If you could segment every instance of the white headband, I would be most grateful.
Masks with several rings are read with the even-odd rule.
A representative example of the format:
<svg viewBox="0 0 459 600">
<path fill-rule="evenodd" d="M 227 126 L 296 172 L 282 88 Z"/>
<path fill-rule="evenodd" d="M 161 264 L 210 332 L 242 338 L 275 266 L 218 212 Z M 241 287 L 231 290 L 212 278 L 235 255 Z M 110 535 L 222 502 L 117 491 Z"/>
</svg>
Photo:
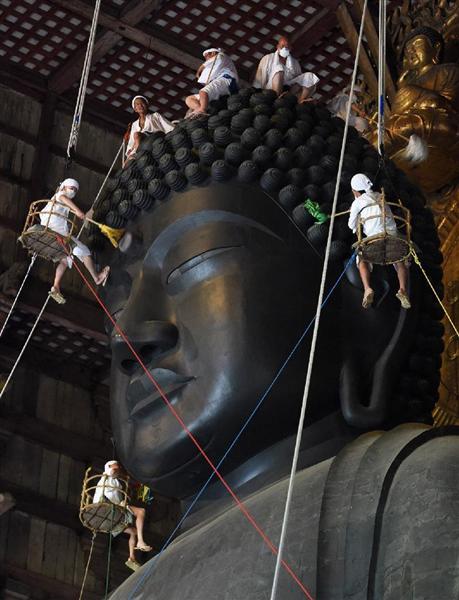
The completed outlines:
<svg viewBox="0 0 459 600">
<path fill-rule="evenodd" d="M 372 189 L 373 184 L 369 178 L 365 174 L 359 173 L 353 176 L 351 180 L 351 188 L 355 191 L 362 191 L 362 190 L 366 192 Z"/>
<path fill-rule="evenodd" d="M 207 53 L 217 52 L 218 53 L 222 52 L 222 49 L 220 48 L 210 48 L 203 51 L 203 56 L 205 57 Z"/>
<path fill-rule="evenodd" d="M 104 474 L 109 475 L 111 474 L 111 468 L 113 465 L 118 464 L 118 461 L 112 460 L 110 461 L 108 461 L 104 466 Z"/>
<path fill-rule="evenodd" d="M 132 99 L 131 104 L 132 108 L 135 109 L 135 107 L 134 105 L 136 100 L 138 99 L 142 99 L 148 106 L 148 102 L 147 98 L 141 95 L 137 95 Z"/>
<path fill-rule="evenodd" d="M 71 178 L 67 178 L 60 184 L 59 189 L 63 191 L 64 187 L 75 187 L 78 191 L 79 189 L 79 184 L 76 180 Z"/>
</svg>

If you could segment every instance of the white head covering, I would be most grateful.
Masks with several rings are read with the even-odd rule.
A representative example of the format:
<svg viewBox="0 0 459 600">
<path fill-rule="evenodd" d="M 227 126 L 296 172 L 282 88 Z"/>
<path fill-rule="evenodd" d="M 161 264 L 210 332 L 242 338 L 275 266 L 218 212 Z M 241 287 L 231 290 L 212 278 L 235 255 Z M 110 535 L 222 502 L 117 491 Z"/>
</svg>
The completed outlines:
<svg viewBox="0 0 459 600">
<path fill-rule="evenodd" d="M 351 180 L 351 188 L 355 191 L 363 191 L 367 192 L 372 189 L 373 185 L 371 181 L 366 175 L 362 173 L 358 173 L 353 176 Z"/>
<path fill-rule="evenodd" d="M 114 460 L 110 460 L 112 461 L 108 461 L 104 466 L 104 474 L 108 475 L 109 477 L 111 474 L 111 467 L 116 464 L 118 464 L 118 461 Z"/>
<path fill-rule="evenodd" d="M 134 104 L 137 99 L 143 99 L 148 106 L 149 103 L 146 97 L 142 95 L 137 95 L 132 99 L 131 104 L 131 105 L 134 110 Z"/>
<path fill-rule="evenodd" d="M 59 189 L 60 191 L 64 189 L 64 187 L 75 187 L 78 191 L 79 187 L 79 183 L 76 180 L 71 178 L 67 178 L 60 184 Z"/>
<path fill-rule="evenodd" d="M 207 53 L 215 52 L 219 53 L 223 51 L 222 50 L 221 48 L 216 48 L 212 47 L 212 48 L 207 49 L 203 51 L 203 55 L 205 59 Z"/>
</svg>

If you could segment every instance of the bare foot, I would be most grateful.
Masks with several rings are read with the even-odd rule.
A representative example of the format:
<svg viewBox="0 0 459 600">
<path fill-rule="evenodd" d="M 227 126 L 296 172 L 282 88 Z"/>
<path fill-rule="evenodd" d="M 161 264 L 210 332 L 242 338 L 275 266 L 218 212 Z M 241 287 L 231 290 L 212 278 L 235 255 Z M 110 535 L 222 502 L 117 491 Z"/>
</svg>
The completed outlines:
<svg viewBox="0 0 459 600">
<path fill-rule="evenodd" d="M 97 279 L 96 284 L 99 285 L 105 286 L 107 280 L 110 272 L 110 268 L 109 266 L 105 266 L 99 274 Z"/>
</svg>

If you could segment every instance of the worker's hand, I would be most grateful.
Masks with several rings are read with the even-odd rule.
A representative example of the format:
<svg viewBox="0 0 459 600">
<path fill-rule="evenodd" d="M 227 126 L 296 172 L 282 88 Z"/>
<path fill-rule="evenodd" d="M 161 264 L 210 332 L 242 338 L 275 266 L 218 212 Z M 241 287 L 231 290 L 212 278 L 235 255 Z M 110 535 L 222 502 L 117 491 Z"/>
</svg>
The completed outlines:
<svg viewBox="0 0 459 600">
<path fill-rule="evenodd" d="M 87 213 L 86 211 L 85 218 L 92 219 L 93 219 L 94 211 L 94 210 L 92 207 Z"/>
<path fill-rule="evenodd" d="M 78 209 L 74 211 L 76 212 L 75 213 L 78 218 L 82 220 L 85 218 L 85 214 L 82 210 Z"/>
</svg>

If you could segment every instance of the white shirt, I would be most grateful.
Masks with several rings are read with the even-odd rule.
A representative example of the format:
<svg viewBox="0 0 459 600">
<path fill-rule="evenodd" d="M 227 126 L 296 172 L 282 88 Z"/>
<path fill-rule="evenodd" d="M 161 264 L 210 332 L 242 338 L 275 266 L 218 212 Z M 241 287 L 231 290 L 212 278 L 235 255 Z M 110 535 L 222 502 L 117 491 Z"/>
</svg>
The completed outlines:
<svg viewBox="0 0 459 600">
<path fill-rule="evenodd" d="M 134 134 L 137 132 L 149 134 L 158 131 L 163 131 L 165 134 L 174 129 L 174 125 L 167 119 L 157 112 L 153 113 L 148 113 L 145 118 L 144 128 L 141 128 L 139 118 L 132 125 L 128 144 L 127 146 L 126 155 L 128 157 L 134 145 Z"/>
<path fill-rule="evenodd" d="M 254 82 L 254 86 L 258 88 L 266 89 L 271 86 L 274 75 L 281 70 L 284 74 L 284 84 L 289 85 L 296 83 L 305 87 L 311 87 L 317 84 L 319 79 L 314 73 L 308 72 L 302 73 L 301 67 L 299 61 L 290 55 L 286 59 L 285 63 L 282 62 L 278 51 L 266 55 L 260 60 Z"/>
<path fill-rule="evenodd" d="M 123 488 L 121 482 L 116 478 L 105 475 L 103 475 L 97 484 L 93 499 L 93 503 L 104 502 L 104 497 L 115 504 L 121 504 L 125 498 L 122 492 Z"/>
<path fill-rule="evenodd" d="M 357 229 L 359 219 L 368 219 L 362 223 L 364 235 L 367 237 L 379 234 L 384 232 L 381 205 L 377 203 L 381 201 L 381 193 L 370 191 L 363 194 L 354 200 L 351 206 L 348 224 L 349 228 L 355 233 Z M 386 202 L 385 206 L 386 220 L 386 232 L 392 235 L 397 233 L 396 223 L 390 208 Z M 368 217 L 374 217 L 369 220 Z"/>
<path fill-rule="evenodd" d="M 61 197 L 66 195 L 61 191 L 56 194 L 45 206 L 40 212 L 40 224 L 51 229 L 60 235 L 67 236 L 70 231 L 70 226 L 67 220 L 69 213 L 69 207 L 63 204 Z M 52 203 L 55 198 L 56 202 Z"/>
<path fill-rule="evenodd" d="M 218 78 L 224 75 L 228 75 L 238 81 L 238 74 L 235 66 L 232 60 L 228 56 L 223 53 L 219 53 L 216 58 L 214 57 L 209 59 L 204 62 L 204 67 L 198 79 L 198 83 L 205 85 Z"/>
</svg>

